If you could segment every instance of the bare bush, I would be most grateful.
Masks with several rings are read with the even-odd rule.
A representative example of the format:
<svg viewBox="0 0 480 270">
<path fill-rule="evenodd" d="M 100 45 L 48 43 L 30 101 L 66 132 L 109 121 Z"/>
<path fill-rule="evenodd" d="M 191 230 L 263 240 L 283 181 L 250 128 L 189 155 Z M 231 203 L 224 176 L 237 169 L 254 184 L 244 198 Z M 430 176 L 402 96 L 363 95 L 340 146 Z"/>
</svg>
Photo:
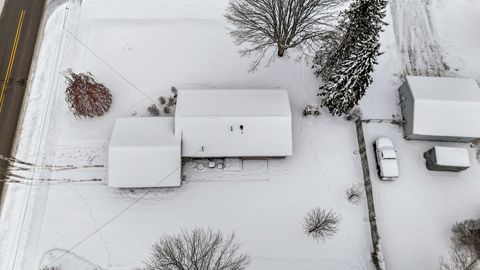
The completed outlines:
<svg viewBox="0 0 480 270">
<path fill-rule="evenodd" d="M 153 104 L 147 108 L 147 110 L 151 115 L 156 116 L 160 115 L 160 112 L 156 104 Z"/>
<path fill-rule="evenodd" d="M 311 236 L 316 239 L 324 240 L 329 237 L 333 236 L 338 230 L 338 224 L 340 220 L 339 216 L 331 210 L 327 211 L 319 208 L 314 208 L 308 213 L 304 220 L 304 227 L 305 233 Z"/>
<path fill-rule="evenodd" d="M 70 69 L 68 69 L 65 76 L 67 80 L 68 85 L 66 89 L 66 100 L 75 117 L 85 117 L 90 118 L 102 115 L 109 110 L 112 102 L 112 96 L 110 90 L 103 85 L 103 84 L 96 81 L 94 76 L 90 72 L 84 73 L 75 73 Z"/>
<path fill-rule="evenodd" d="M 473 250 L 480 256 L 480 219 L 469 219 L 462 222 L 456 223 L 452 228 L 453 235 L 453 239 L 456 244 L 462 245 L 469 248 Z"/>
<path fill-rule="evenodd" d="M 448 261 L 441 257 L 440 264 L 440 270 L 480 270 L 480 257 L 472 250 L 468 248 L 461 246 L 455 246 L 452 248 Z"/>
<path fill-rule="evenodd" d="M 165 114 L 170 114 L 171 112 L 171 111 L 170 107 L 164 107 L 163 111 L 164 111 Z"/>
<path fill-rule="evenodd" d="M 174 96 L 170 96 L 168 99 L 168 101 L 167 106 L 171 107 L 175 105 L 176 105 L 176 101 L 177 101 L 175 97 Z"/>
<path fill-rule="evenodd" d="M 257 59 L 252 64 L 252 70 L 256 68 L 263 58 L 271 48 L 276 48 L 276 53 L 280 58 L 284 55 L 287 49 L 296 48 L 306 56 L 318 49 L 333 23 L 336 17 L 334 11 L 343 0 L 231 0 L 225 16 L 228 21 L 235 27 L 229 32 L 237 45 L 246 45 L 240 52 L 241 56 L 256 55 Z"/>
<path fill-rule="evenodd" d="M 362 198 L 362 192 L 363 194 L 362 187 L 358 185 L 353 185 L 347 189 L 346 193 L 346 197 L 348 201 L 355 204 L 359 204 Z"/>
<path fill-rule="evenodd" d="M 177 98 L 178 94 L 178 89 L 174 86 L 172 86 L 171 89 L 171 91 L 175 99 Z"/>
<path fill-rule="evenodd" d="M 161 105 L 165 105 L 166 103 L 166 98 L 164 96 L 160 96 L 159 99 L 159 101 Z"/>
<path fill-rule="evenodd" d="M 239 250 L 240 246 L 236 241 L 233 233 L 226 237 L 223 236 L 221 232 L 214 232 L 209 229 L 204 229 L 199 228 L 189 231 L 183 231 L 177 235 L 164 235 L 153 247 L 153 251 L 150 258 L 146 264 L 146 270 L 170 270 L 191 269 L 214 270 L 244 270 L 249 263 L 249 256 L 245 254 L 241 254 Z"/>
<path fill-rule="evenodd" d="M 61 266 L 46 266 L 42 268 L 40 269 L 42 270 L 60 270 L 62 269 Z"/>
</svg>

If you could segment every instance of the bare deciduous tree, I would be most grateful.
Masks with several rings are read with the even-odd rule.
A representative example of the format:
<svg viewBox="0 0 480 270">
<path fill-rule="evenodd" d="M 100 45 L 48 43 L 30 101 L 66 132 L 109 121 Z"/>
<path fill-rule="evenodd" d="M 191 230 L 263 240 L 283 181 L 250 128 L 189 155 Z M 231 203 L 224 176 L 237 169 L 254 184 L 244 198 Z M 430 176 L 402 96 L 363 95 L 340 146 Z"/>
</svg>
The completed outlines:
<svg viewBox="0 0 480 270">
<path fill-rule="evenodd" d="M 279 57 L 282 57 L 287 49 L 292 48 L 296 48 L 301 51 L 304 55 L 308 55 L 318 49 L 323 39 L 332 27 L 335 17 L 335 8 L 341 3 L 346 2 L 343 0 L 231 0 L 225 16 L 228 21 L 235 27 L 229 32 L 237 45 L 247 45 L 240 52 L 242 56 L 254 54 L 258 57 L 252 64 L 252 69 L 256 68 L 271 47 L 275 47 Z"/>
<path fill-rule="evenodd" d="M 112 102 L 112 96 L 110 90 L 103 85 L 103 84 L 96 81 L 94 76 L 90 72 L 84 73 L 75 73 L 69 68 L 65 76 L 67 80 L 68 85 L 66 89 L 66 100 L 75 117 L 85 117 L 90 118 L 102 115 L 109 110 Z"/>
<path fill-rule="evenodd" d="M 444 258 L 441 258 L 440 263 L 440 270 L 480 270 L 480 257 L 472 250 L 468 248 L 460 246 L 454 246 L 451 251 L 449 260 L 445 260 Z"/>
<path fill-rule="evenodd" d="M 214 270 L 244 270 L 249 263 L 249 256 L 245 254 L 241 254 L 239 250 L 240 246 L 236 241 L 233 233 L 226 237 L 223 236 L 221 232 L 214 232 L 209 229 L 201 229 L 197 228 L 190 231 L 183 231 L 177 235 L 165 235 L 154 245 L 152 254 L 146 265 L 146 269 L 151 270 L 172 270 L 191 269 Z"/>
<path fill-rule="evenodd" d="M 341 218 L 331 210 L 327 212 L 328 211 L 318 208 L 313 208 L 307 215 L 304 220 L 304 227 L 305 233 L 312 236 L 313 238 L 323 240 L 334 235 L 338 229 L 338 224 Z"/>
</svg>

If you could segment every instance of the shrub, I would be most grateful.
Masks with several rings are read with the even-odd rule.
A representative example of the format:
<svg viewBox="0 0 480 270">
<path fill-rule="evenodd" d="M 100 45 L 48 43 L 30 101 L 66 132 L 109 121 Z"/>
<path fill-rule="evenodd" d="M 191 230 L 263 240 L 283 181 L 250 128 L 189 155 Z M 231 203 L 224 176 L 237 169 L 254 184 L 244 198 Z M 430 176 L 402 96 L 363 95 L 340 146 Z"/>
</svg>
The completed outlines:
<svg viewBox="0 0 480 270">
<path fill-rule="evenodd" d="M 160 113 L 160 112 L 157 106 L 155 105 L 157 104 L 153 104 L 147 108 L 147 110 L 150 114 L 154 116 L 158 116 Z"/>
<path fill-rule="evenodd" d="M 360 119 L 361 117 L 362 119 L 363 113 L 359 107 L 355 107 L 357 108 L 352 109 L 345 117 L 346 120 L 350 121 L 354 120 L 353 121 Z"/>
<path fill-rule="evenodd" d="M 112 102 L 112 96 L 110 90 L 100 83 L 96 81 L 94 76 L 90 73 L 75 73 L 69 68 L 65 76 L 67 80 L 68 85 L 65 92 L 66 94 L 66 100 L 75 117 L 85 117 L 90 118 L 102 115 L 109 110 Z"/>
<path fill-rule="evenodd" d="M 360 202 L 362 198 L 362 190 L 361 186 L 357 185 L 352 185 L 351 187 L 347 189 L 346 194 L 346 196 L 347 200 L 355 204 L 361 203 Z"/>
<path fill-rule="evenodd" d="M 62 269 L 61 266 L 46 266 L 42 268 L 40 269 L 42 270 L 60 270 Z"/>
<path fill-rule="evenodd" d="M 164 111 L 165 114 L 170 114 L 171 112 L 171 111 L 170 107 L 164 107 L 163 111 Z"/>
<path fill-rule="evenodd" d="M 164 96 L 160 96 L 159 99 L 159 101 L 161 105 L 165 105 L 166 103 L 166 98 Z"/>
<path fill-rule="evenodd" d="M 176 105 L 176 98 L 172 96 L 168 98 L 168 101 L 167 106 L 171 107 L 172 106 Z"/>
<path fill-rule="evenodd" d="M 453 235 L 453 239 L 456 244 L 460 244 L 473 250 L 480 255 L 480 219 L 469 219 L 462 222 L 456 223 L 452 228 Z"/>
<path fill-rule="evenodd" d="M 459 246 L 454 246 L 450 252 L 449 260 L 446 260 L 442 257 L 440 261 L 440 270 L 476 270 L 480 269 L 480 257 L 473 251 L 471 249 Z"/>
<path fill-rule="evenodd" d="M 174 86 L 172 86 L 171 89 L 171 91 L 175 99 L 178 95 L 178 91 L 176 87 Z"/>
<path fill-rule="evenodd" d="M 329 237 L 333 236 L 338 230 L 338 224 L 340 220 L 339 216 L 331 210 L 327 211 L 319 208 L 315 208 L 309 211 L 304 220 L 304 227 L 305 233 L 311 236 L 315 239 L 319 239 L 324 240 Z"/>
</svg>

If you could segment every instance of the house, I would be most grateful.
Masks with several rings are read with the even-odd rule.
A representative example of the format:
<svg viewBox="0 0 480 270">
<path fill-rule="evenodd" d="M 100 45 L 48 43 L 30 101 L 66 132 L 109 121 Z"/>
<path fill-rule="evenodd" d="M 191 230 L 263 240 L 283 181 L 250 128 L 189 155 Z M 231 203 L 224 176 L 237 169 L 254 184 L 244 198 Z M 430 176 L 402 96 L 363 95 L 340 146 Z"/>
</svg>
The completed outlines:
<svg viewBox="0 0 480 270">
<path fill-rule="evenodd" d="M 116 120 L 109 145 L 108 170 L 108 186 L 122 188 L 155 187 L 172 187 L 181 185 L 181 171 L 182 157 L 196 158 L 227 157 L 283 157 L 292 155 L 292 120 L 288 92 L 284 90 L 246 90 L 209 89 L 205 90 L 179 90 L 177 98 L 175 117 L 150 117 L 120 118 Z"/>
<path fill-rule="evenodd" d="M 172 187 L 181 185 L 181 143 L 180 136 L 174 134 L 174 121 L 173 117 L 137 117 L 135 118 L 120 118 L 116 120 L 109 145 L 108 156 L 108 186 L 120 188 L 149 187 Z"/>
<path fill-rule="evenodd" d="M 182 140 L 182 157 L 283 157 L 292 155 L 292 118 L 288 94 L 287 90 L 269 89 L 208 89 L 200 90 L 179 90 L 175 115 L 175 134 L 181 134 Z"/>
<path fill-rule="evenodd" d="M 475 80 L 471 79 L 432 77 L 427 77 L 407 76 L 406 80 L 399 89 L 400 103 L 404 121 L 404 136 L 407 139 L 462 142 L 472 142 L 480 137 L 480 90 L 478 85 Z"/>
</svg>

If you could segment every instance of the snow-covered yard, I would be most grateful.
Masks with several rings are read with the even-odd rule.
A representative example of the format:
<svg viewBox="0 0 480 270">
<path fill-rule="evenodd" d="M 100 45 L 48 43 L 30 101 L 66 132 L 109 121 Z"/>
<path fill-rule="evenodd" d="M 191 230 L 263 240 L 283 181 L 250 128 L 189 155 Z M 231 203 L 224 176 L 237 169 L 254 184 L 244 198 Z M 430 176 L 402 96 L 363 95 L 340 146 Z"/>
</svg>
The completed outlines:
<svg viewBox="0 0 480 270">
<path fill-rule="evenodd" d="M 303 106 L 315 101 L 318 82 L 307 64 L 295 61 L 293 57 L 279 60 L 253 73 L 248 73 L 250 59 L 240 58 L 230 38 L 222 15 L 227 1 L 209 1 L 207 10 L 204 2 L 181 1 L 176 2 L 144 0 L 132 6 L 130 1 L 84 1 L 80 7 L 76 1 L 66 3 L 54 12 L 47 26 L 19 147 L 17 157 L 39 164 L 72 165 L 106 165 L 106 148 L 116 116 L 147 116 L 146 108 L 173 86 L 180 88 L 284 88 L 289 90 L 292 107 L 294 132 L 294 156 L 284 159 L 271 159 L 267 161 L 254 161 L 244 175 L 224 181 L 210 181 L 194 175 L 186 175 L 192 180 L 179 189 L 165 190 L 113 190 L 98 182 L 43 185 L 19 185 L 9 189 L 9 200 L 6 205 L 10 210 L 3 213 L 5 236 L 3 251 L 16 250 L 0 260 L 6 269 L 35 269 L 52 261 L 65 250 L 75 247 L 71 255 L 63 257 L 65 269 L 75 260 L 91 268 L 96 265 L 105 269 L 130 269 L 141 266 L 148 257 L 151 245 L 162 233 L 178 233 L 182 228 L 209 227 L 228 233 L 234 231 L 244 251 L 252 256 L 251 269 L 317 269 L 319 265 L 329 269 L 370 269 L 370 238 L 365 204 L 353 205 L 344 198 L 347 187 L 362 182 L 359 157 L 354 154 L 356 147 L 354 124 L 325 115 L 317 119 L 301 117 Z M 114 97 L 112 108 L 104 117 L 93 120 L 77 120 L 72 117 L 63 101 L 64 79 L 60 74 L 69 67 L 81 72 L 89 71 L 112 90 Z M 307 211 L 317 206 L 335 211 L 342 216 L 339 231 L 333 238 L 323 242 L 315 241 L 304 234 L 302 226 L 303 218 Z M 87 180 L 106 177 L 106 169 L 94 169 L 56 172 L 36 171 L 33 175 L 38 178 Z M 140 201 L 112 221 L 109 220 L 141 197 Z M 75 245 L 102 227 L 100 231 L 79 245 Z"/>
<path fill-rule="evenodd" d="M 295 56 L 274 61 L 269 67 L 261 67 L 254 73 L 248 73 L 250 59 L 239 57 L 236 46 L 232 43 L 223 14 L 227 1 L 205 0 L 139 0 L 134 2 L 123 0 L 70 0 L 56 9 L 46 26 L 17 151 L 17 157 L 37 164 L 74 165 L 107 165 L 106 149 L 114 121 L 118 116 L 147 116 L 146 108 L 172 87 L 184 88 L 284 88 L 289 90 L 293 116 L 294 155 L 288 158 L 246 162 L 244 173 L 225 175 L 186 169 L 188 182 L 178 189 L 128 190 L 111 189 L 99 182 L 28 185 L 9 185 L 0 224 L 0 269 L 37 269 L 73 248 L 72 252 L 57 262 L 66 269 L 131 269 L 142 266 L 147 257 L 152 243 L 163 233 L 178 233 L 182 228 L 209 227 L 228 233 L 235 231 L 243 250 L 252 256 L 251 269 L 371 269 L 370 257 L 371 245 L 366 204 L 354 205 L 345 200 L 345 190 L 353 184 L 363 183 L 354 124 L 324 113 L 318 119 L 301 117 L 304 105 L 317 101 L 318 82 L 308 64 L 294 61 Z M 480 167 L 471 151 L 472 168 L 462 173 L 435 173 L 425 170 L 422 153 L 435 143 L 404 141 L 399 127 L 384 124 L 366 124 L 365 128 L 379 227 L 388 269 L 437 269 L 439 257 L 448 253 L 450 227 L 456 221 L 475 216 L 480 210 L 479 190 Z M 446 62 L 461 75 L 480 79 L 480 54 L 478 36 L 468 22 L 478 21 L 479 4 L 468 0 L 447 1 L 438 0 L 429 5 L 432 24 Z M 365 118 L 391 118 L 399 115 L 397 90 L 405 70 L 392 25 L 394 13 L 387 15 L 388 26 L 382 36 L 382 54 L 374 75 L 374 82 L 361 103 Z M 79 72 L 90 71 L 114 93 L 112 109 L 103 117 L 92 120 L 77 120 L 69 113 L 63 98 L 64 80 L 61 73 L 70 67 Z M 392 138 L 399 152 L 401 178 L 393 182 L 381 182 L 376 176 L 371 142 L 383 134 Z M 316 206 L 336 211 L 341 217 L 339 233 L 324 242 L 316 242 L 302 232 L 302 220 L 308 210 Z M 26 175 L 38 178 L 86 180 L 96 178 L 107 179 L 105 167 L 51 173 L 44 170 L 29 171 Z"/>
</svg>

